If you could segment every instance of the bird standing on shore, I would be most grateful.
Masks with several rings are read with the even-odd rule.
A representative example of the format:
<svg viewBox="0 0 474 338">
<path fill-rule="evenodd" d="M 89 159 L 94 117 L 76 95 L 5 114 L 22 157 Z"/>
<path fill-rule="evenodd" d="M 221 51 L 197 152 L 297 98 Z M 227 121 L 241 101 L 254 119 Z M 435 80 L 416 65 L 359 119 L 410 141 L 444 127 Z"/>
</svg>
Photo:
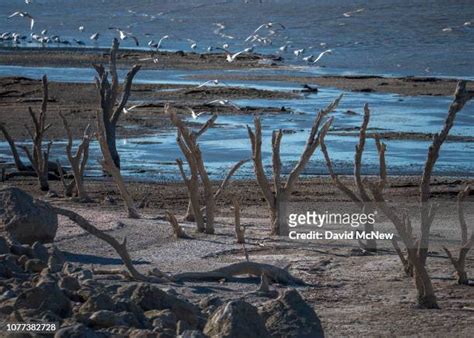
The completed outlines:
<svg viewBox="0 0 474 338">
<path fill-rule="evenodd" d="M 7 18 L 12 18 L 16 16 L 19 16 L 24 18 L 28 18 L 30 21 L 30 30 L 32 30 L 34 26 L 35 21 L 33 17 L 27 12 L 22 11 L 18 11 L 13 13 Z"/>
<path fill-rule="evenodd" d="M 90 36 L 90 39 L 96 41 L 99 39 L 100 35 L 101 34 L 97 32 L 93 34 Z"/>
</svg>

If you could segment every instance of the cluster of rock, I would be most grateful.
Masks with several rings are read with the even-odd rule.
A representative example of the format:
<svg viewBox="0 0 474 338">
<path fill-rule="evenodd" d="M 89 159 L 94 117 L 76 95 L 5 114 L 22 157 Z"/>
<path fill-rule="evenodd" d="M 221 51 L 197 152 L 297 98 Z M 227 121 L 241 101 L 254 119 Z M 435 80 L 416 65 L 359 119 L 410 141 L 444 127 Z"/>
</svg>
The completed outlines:
<svg viewBox="0 0 474 338">
<path fill-rule="evenodd" d="M 215 296 L 206 297 L 196 304 L 182 298 L 172 287 L 163 289 L 154 284 L 119 281 L 98 281 L 91 270 L 66 262 L 63 253 L 52 245 L 45 246 L 37 241 L 32 245 L 12 243 L 0 236 L 0 320 L 4 323 L 57 323 L 59 327 L 54 337 L 104 337 L 117 336 L 140 337 L 268 337 L 276 336 L 297 337 L 316 337 L 324 335 L 318 318 L 313 310 L 295 290 L 287 290 L 277 299 L 271 300 L 258 307 L 241 300 L 226 302 Z"/>
</svg>

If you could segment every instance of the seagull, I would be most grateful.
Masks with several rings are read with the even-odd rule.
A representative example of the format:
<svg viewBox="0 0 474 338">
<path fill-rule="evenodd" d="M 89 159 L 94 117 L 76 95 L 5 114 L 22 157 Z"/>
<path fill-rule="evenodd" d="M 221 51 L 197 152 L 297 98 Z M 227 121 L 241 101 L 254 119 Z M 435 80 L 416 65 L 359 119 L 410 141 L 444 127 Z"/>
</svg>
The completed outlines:
<svg viewBox="0 0 474 338">
<path fill-rule="evenodd" d="M 359 13 L 364 11 L 364 8 L 361 8 L 354 11 L 351 11 L 343 13 L 343 16 L 348 18 L 352 16 L 354 14 Z"/>
<path fill-rule="evenodd" d="M 219 105 L 228 106 L 238 109 L 236 110 L 241 110 L 240 107 L 229 100 L 225 99 L 217 99 L 206 103 L 205 105 Z"/>
<path fill-rule="evenodd" d="M 452 32 L 453 30 L 453 28 L 449 27 L 445 27 L 447 28 L 443 28 L 442 31 L 443 32 Z"/>
<path fill-rule="evenodd" d="M 156 43 L 153 39 L 148 42 L 148 46 L 151 48 L 155 48 L 154 49 L 158 48 L 158 43 Z"/>
<path fill-rule="evenodd" d="M 333 50 L 329 49 L 327 50 L 326 50 L 320 53 L 317 58 L 313 61 L 311 62 L 316 63 L 326 54 L 330 54 L 333 52 L 331 51 Z"/>
<path fill-rule="evenodd" d="M 79 26 L 78 29 L 81 33 L 82 32 L 85 30 L 85 27 L 83 26 Z"/>
<path fill-rule="evenodd" d="M 197 86 L 197 88 L 199 88 L 204 87 L 210 85 L 208 84 L 218 85 L 222 83 L 222 84 L 226 85 L 228 85 L 222 82 L 217 79 L 214 80 L 210 80 L 203 83 Z"/>
<path fill-rule="evenodd" d="M 195 120 L 200 116 L 207 113 L 208 112 L 201 112 L 196 114 L 196 112 L 192 109 L 188 107 L 187 108 L 190 112 L 193 119 Z"/>
<path fill-rule="evenodd" d="M 33 2 L 33 0 L 25 0 L 25 4 L 32 4 Z"/>
<path fill-rule="evenodd" d="M 302 49 L 298 49 L 293 51 L 294 55 L 298 57 L 299 56 L 303 54 L 305 50 L 303 47 Z"/>
<path fill-rule="evenodd" d="M 261 30 L 262 28 L 266 28 L 269 29 L 275 26 L 276 25 L 280 26 L 282 29 L 286 29 L 287 28 L 283 25 L 279 23 L 275 22 L 269 22 L 261 25 L 250 35 L 245 39 L 245 42 L 247 42 L 255 36 L 257 32 Z"/>
<path fill-rule="evenodd" d="M 467 21 L 465 22 L 464 22 L 463 26 L 471 26 L 472 24 L 472 22 L 471 21 Z"/>
<path fill-rule="evenodd" d="M 185 39 L 189 42 L 190 42 L 191 45 L 190 46 L 191 49 L 195 49 L 197 48 L 197 44 L 196 41 L 195 41 L 191 39 Z"/>
<path fill-rule="evenodd" d="M 144 106 L 142 105 L 134 105 L 128 108 L 125 108 L 124 106 L 123 111 L 123 113 L 126 114 L 130 113 L 131 111 L 135 109 Z"/>
<path fill-rule="evenodd" d="M 155 64 L 159 62 L 159 59 L 155 57 L 156 58 L 152 57 L 148 57 L 150 58 L 142 58 L 137 61 L 153 61 L 154 64 L 155 62 Z"/>
<path fill-rule="evenodd" d="M 125 31 L 119 28 L 115 27 L 109 27 L 109 29 L 114 30 L 116 30 L 119 34 L 121 40 L 125 40 L 130 37 L 132 39 L 133 39 L 137 47 L 138 45 L 139 47 L 139 42 L 137 38 L 131 33 Z"/>
<path fill-rule="evenodd" d="M 161 37 L 156 48 L 157 50 L 161 48 L 161 45 L 164 40 L 169 38 L 169 35 L 163 35 L 165 36 Z"/>
<path fill-rule="evenodd" d="M 226 52 L 226 60 L 230 63 L 234 62 L 238 56 L 242 54 L 243 53 L 248 53 L 253 51 L 253 47 L 250 47 L 238 52 L 233 54 L 228 51 L 227 49 L 216 47 L 216 49 L 219 49 L 224 50 L 225 54 Z"/>
<path fill-rule="evenodd" d="M 30 19 L 30 30 L 32 30 L 34 26 L 35 21 L 33 17 L 27 12 L 21 11 L 17 11 L 13 13 L 7 18 L 13 18 L 11 17 L 19 16 L 21 17 Z"/>
<path fill-rule="evenodd" d="M 100 33 L 95 33 L 91 35 L 90 38 L 92 40 L 98 41 L 97 40 L 99 39 L 100 35 Z"/>
<path fill-rule="evenodd" d="M 41 31 L 41 33 L 42 35 L 46 35 L 48 31 L 49 30 L 45 29 Z"/>
</svg>

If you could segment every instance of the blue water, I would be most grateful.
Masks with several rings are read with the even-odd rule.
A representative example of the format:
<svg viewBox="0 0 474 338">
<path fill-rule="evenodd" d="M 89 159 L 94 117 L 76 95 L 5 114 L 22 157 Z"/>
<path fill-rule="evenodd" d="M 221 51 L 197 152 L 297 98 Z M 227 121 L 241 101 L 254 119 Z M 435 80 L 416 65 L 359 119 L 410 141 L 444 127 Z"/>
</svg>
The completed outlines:
<svg viewBox="0 0 474 338">
<path fill-rule="evenodd" d="M 18 10 L 25 10 L 35 17 L 36 21 L 33 31 L 38 34 L 44 29 L 48 29 L 47 35 L 57 35 L 70 41 L 74 38 L 82 40 L 90 46 L 109 47 L 112 38 L 118 34 L 107 27 L 114 26 L 132 33 L 141 41 L 140 47 L 147 48 L 147 42 L 152 39 L 156 41 L 166 34 L 171 37 L 163 43 L 163 49 L 180 50 L 191 50 L 187 38 L 197 41 L 196 51 L 203 52 L 210 46 L 221 46 L 227 42 L 233 52 L 251 46 L 243 40 L 261 24 L 270 21 L 278 22 L 287 27 L 271 37 L 273 44 L 264 46 L 256 44 L 255 51 L 275 54 L 280 46 L 290 41 L 292 46 L 284 56 L 288 64 L 305 65 L 301 58 L 297 59 L 291 52 L 295 49 L 306 48 L 309 54 L 318 55 L 323 49 L 331 48 L 334 54 L 325 56 L 318 65 L 328 72 L 339 74 L 343 72 L 373 74 L 447 76 L 456 77 L 474 77 L 474 24 L 463 25 L 474 20 L 474 4 L 472 0 L 399 0 L 370 0 L 240 0 L 213 1 L 209 0 L 163 0 L 159 1 L 143 0 L 80 0 L 36 0 L 28 6 L 22 0 L 2 0 L 0 4 L 0 32 L 16 32 L 26 35 L 30 34 L 29 21 L 18 17 L 7 19 L 8 15 Z M 224 33 L 232 39 L 215 34 L 215 23 L 225 24 Z M 122 42 L 123 47 L 136 47 L 130 38 Z M 88 38 L 95 32 L 100 32 L 100 37 L 95 43 Z M 345 18 L 343 13 L 358 10 L 364 10 Z M 79 25 L 86 27 L 82 34 L 78 29 Z M 260 35 L 267 35 L 263 29 Z M 311 65 L 317 71 L 321 68 Z"/>
<path fill-rule="evenodd" d="M 63 39 L 80 39 L 93 47 L 108 47 L 116 33 L 108 26 L 117 26 L 133 34 L 141 41 L 140 48 L 147 49 L 147 40 L 157 40 L 166 33 L 172 35 L 163 43 L 163 49 L 190 51 L 189 38 L 197 42 L 196 52 L 206 52 L 207 47 L 228 43 L 232 52 L 251 46 L 243 41 L 261 22 L 276 21 L 287 27 L 271 37 L 272 45 L 255 45 L 255 52 L 275 54 L 284 43 L 291 43 L 289 51 L 283 54 L 285 68 L 277 70 L 238 70 L 244 74 L 281 74 L 299 76 L 334 74 L 371 74 L 395 76 L 412 75 L 474 79 L 474 26 L 464 23 L 474 21 L 474 4 L 472 0 L 450 1 L 408 1 L 296 0 L 228 1 L 190 0 L 158 1 L 38 0 L 27 6 L 23 0 L 0 1 L 0 32 L 16 32 L 30 36 L 29 21 L 18 17 L 7 19 L 8 15 L 17 10 L 26 10 L 36 18 L 34 33 L 48 28 L 47 35 L 58 34 Z M 397 95 L 372 93 L 345 93 L 342 103 L 334 115 L 334 128 L 351 128 L 361 125 L 363 103 L 368 102 L 373 112 L 370 127 L 391 131 L 434 133 L 440 130 L 450 102 L 449 97 L 402 97 Z M 333 88 L 321 88 L 320 93 L 290 100 L 236 100 L 237 104 L 262 107 L 264 134 L 264 159 L 268 168 L 270 161 L 269 145 L 272 130 L 280 128 L 295 131 L 284 135 L 281 154 L 287 173 L 298 159 L 316 112 L 341 92 Z M 174 159 L 181 156 L 175 142 L 175 133 L 171 130 L 140 138 L 120 139 L 118 145 L 125 175 L 141 179 L 179 179 Z M 250 156 L 250 147 L 245 126 L 252 125 L 252 115 L 219 116 L 217 121 L 221 128 L 210 129 L 201 139 L 201 148 L 212 178 L 222 177 L 226 169 L 239 160 Z M 387 160 L 391 174 L 419 174 L 424 163 L 429 141 L 388 141 Z M 469 142 L 446 142 L 436 168 L 438 174 L 472 176 L 474 172 L 474 144 Z M 0 66 L 0 76 L 25 76 L 37 78 L 46 73 L 51 81 L 93 82 L 94 71 L 90 68 L 45 68 Z M 193 75 L 213 79 L 214 71 L 144 70 L 137 75 L 136 83 L 200 84 Z M 327 142 L 338 172 L 350 174 L 354 148 L 357 141 L 355 137 L 328 135 Z M 299 84 L 267 81 L 225 81 L 230 85 L 282 91 L 290 91 L 301 88 Z M 452 134 L 468 136 L 474 135 L 473 103 L 469 103 L 458 116 Z M 316 55 L 327 47 L 333 50 L 333 54 L 324 56 L 318 64 L 309 64 L 294 56 L 293 49 L 307 48 L 305 56 Z M 367 173 L 377 173 L 377 154 L 372 140 L 368 140 L 364 161 Z M 304 174 L 325 174 L 326 170 L 317 151 Z M 290 107 L 296 114 L 266 115 L 263 107 Z M 97 143 L 92 143 L 90 175 L 101 174 L 98 165 L 94 160 L 98 155 Z M 10 160 L 8 148 L 3 141 L 0 145 L 0 160 Z M 251 164 L 246 164 L 236 177 L 250 177 L 252 170 Z M 217 22 L 226 26 L 223 32 L 234 39 L 214 34 Z M 53 48 L 60 45 L 51 44 L 43 46 L 27 41 L 17 47 L 34 46 L 40 48 Z M 56 141 L 52 154 L 63 154 L 64 141 Z M 122 48 L 135 48 L 133 41 L 129 39 L 121 42 Z M 88 37 L 96 31 L 102 35 L 94 44 Z M 345 18 L 343 12 L 364 9 Z M 11 48 L 11 41 L 0 42 L 0 47 Z M 358 112 L 356 116 L 343 114 L 348 109 Z M 83 25 L 86 30 L 81 33 L 77 28 Z M 66 163 L 64 156 L 59 156 L 62 162 Z"/>
</svg>

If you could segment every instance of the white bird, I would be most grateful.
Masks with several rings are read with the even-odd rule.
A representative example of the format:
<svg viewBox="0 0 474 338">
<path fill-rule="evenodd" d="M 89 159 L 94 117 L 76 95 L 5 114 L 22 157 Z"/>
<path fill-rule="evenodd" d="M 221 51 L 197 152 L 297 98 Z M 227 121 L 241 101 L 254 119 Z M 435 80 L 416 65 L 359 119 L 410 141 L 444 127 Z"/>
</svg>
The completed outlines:
<svg viewBox="0 0 474 338">
<path fill-rule="evenodd" d="M 196 112 L 192 109 L 188 107 L 187 108 L 190 112 L 193 119 L 195 120 L 200 116 L 207 113 L 208 112 L 201 112 L 196 114 Z"/>
<path fill-rule="evenodd" d="M 129 38 L 133 39 L 137 47 L 138 45 L 139 47 L 139 42 L 138 38 L 133 35 L 132 33 L 128 32 L 116 27 L 109 27 L 109 29 L 114 30 L 116 30 L 119 34 L 119 36 L 121 40 L 125 40 L 128 38 Z"/>
<path fill-rule="evenodd" d="M 463 26 L 471 26 L 472 24 L 472 22 L 471 21 L 467 21 L 465 22 L 464 22 Z"/>
<path fill-rule="evenodd" d="M 123 113 L 126 114 L 130 113 L 131 111 L 135 109 L 144 106 L 142 105 L 134 105 L 128 108 L 125 108 L 124 106 L 123 111 Z"/>
<path fill-rule="evenodd" d="M 310 56 L 303 57 L 302 60 L 308 62 L 313 62 L 314 60 L 314 56 L 312 55 L 308 55 Z"/>
<path fill-rule="evenodd" d="M 442 31 L 443 32 L 452 32 L 453 30 L 453 28 L 449 27 L 445 27 L 447 28 L 443 28 Z"/>
<path fill-rule="evenodd" d="M 253 38 L 256 34 L 258 32 L 262 29 L 265 28 L 269 29 L 275 26 L 276 25 L 280 26 L 282 29 L 286 29 L 287 28 L 283 25 L 279 23 L 275 22 L 270 22 L 260 25 L 255 31 L 254 29 L 253 33 L 246 38 L 245 41 L 246 42 Z"/>
<path fill-rule="evenodd" d="M 155 48 L 155 50 L 158 46 L 158 43 L 154 42 L 156 41 L 152 39 L 152 41 L 151 39 L 148 43 L 148 46 L 151 48 Z"/>
<path fill-rule="evenodd" d="M 25 4 L 29 4 L 33 3 L 33 0 L 25 0 Z"/>
<path fill-rule="evenodd" d="M 213 80 L 210 80 L 203 83 L 197 86 L 197 88 L 205 87 L 206 86 L 210 84 L 217 85 L 222 84 L 227 85 L 226 83 L 222 82 L 217 79 Z"/>
<path fill-rule="evenodd" d="M 197 48 L 197 44 L 196 41 L 195 41 L 191 39 L 185 39 L 190 43 L 190 47 L 191 49 L 195 49 Z"/>
<path fill-rule="evenodd" d="M 359 13 L 364 11 L 364 8 L 361 8 L 354 11 L 351 11 L 343 13 L 343 16 L 349 18 L 347 17 L 351 17 L 354 14 Z"/>
<path fill-rule="evenodd" d="M 81 33 L 82 32 L 85 30 L 85 27 L 83 26 L 79 26 L 78 29 Z"/>
<path fill-rule="evenodd" d="M 137 61 L 153 61 L 154 64 L 159 63 L 159 59 L 155 57 L 150 57 L 146 58 L 142 58 Z"/>
<path fill-rule="evenodd" d="M 41 33 L 42 35 L 46 35 L 48 31 L 49 30 L 45 29 L 41 31 Z"/>
<path fill-rule="evenodd" d="M 100 33 L 95 33 L 91 35 L 90 38 L 92 40 L 98 41 L 97 40 L 99 39 L 100 35 Z"/>
<path fill-rule="evenodd" d="M 293 51 L 294 55 L 298 57 L 299 56 L 303 54 L 305 50 L 303 47 L 302 49 L 298 49 Z"/>
<path fill-rule="evenodd" d="M 164 35 L 163 38 L 162 36 L 158 42 L 158 46 L 156 48 L 157 50 L 161 48 L 161 45 L 164 40 L 169 38 L 169 35 Z"/>
<path fill-rule="evenodd" d="M 18 11 L 13 13 L 7 18 L 13 18 L 11 17 L 19 16 L 21 17 L 30 19 L 30 29 L 32 30 L 34 26 L 35 21 L 33 17 L 27 12 L 22 11 Z"/>
<path fill-rule="evenodd" d="M 317 58 L 313 61 L 311 62 L 316 63 L 326 54 L 330 54 L 333 52 L 331 51 L 333 50 L 329 49 L 327 50 L 326 50 L 320 53 Z"/>
<path fill-rule="evenodd" d="M 219 105 L 228 106 L 238 109 L 236 110 L 241 110 L 240 107 L 229 100 L 225 99 L 217 99 L 206 103 L 206 105 Z"/>
</svg>

